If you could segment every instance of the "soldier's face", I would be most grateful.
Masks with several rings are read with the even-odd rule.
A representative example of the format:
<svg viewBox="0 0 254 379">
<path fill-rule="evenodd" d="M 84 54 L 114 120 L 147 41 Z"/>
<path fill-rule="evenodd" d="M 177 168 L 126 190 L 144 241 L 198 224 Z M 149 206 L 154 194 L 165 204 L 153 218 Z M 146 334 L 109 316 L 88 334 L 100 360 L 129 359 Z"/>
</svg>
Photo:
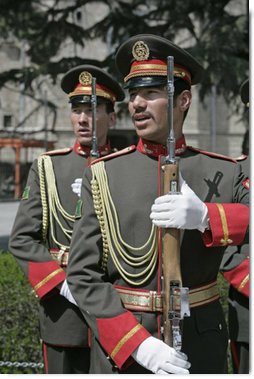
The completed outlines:
<svg viewBox="0 0 254 379">
<path fill-rule="evenodd" d="M 128 107 L 134 126 L 139 137 L 146 139 L 150 141 L 165 144 L 168 136 L 167 106 L 168 102 L 167 95 L 165 87 L 140 87 L 128 90 L 130 95 Z"/>
<path fill-rule="evenodd" d="M 92 138 L 92 109 L 91 104 L 87 103 L 88 104 L 79 104 L 72 106 L 71 113 L 71 121 L 73 128 L 74 133 L 76 138 L 81 145 L 86 146 L 91 146 Z M 98 146 L 102 146 L 106 143 L 108 130 L 110 127 L 114 126 L 115 122 L 115 112 L 107 113 L 105 104 L 98 104 L 96 110 L 96 126 L 97 142 Z"/>
</svg>

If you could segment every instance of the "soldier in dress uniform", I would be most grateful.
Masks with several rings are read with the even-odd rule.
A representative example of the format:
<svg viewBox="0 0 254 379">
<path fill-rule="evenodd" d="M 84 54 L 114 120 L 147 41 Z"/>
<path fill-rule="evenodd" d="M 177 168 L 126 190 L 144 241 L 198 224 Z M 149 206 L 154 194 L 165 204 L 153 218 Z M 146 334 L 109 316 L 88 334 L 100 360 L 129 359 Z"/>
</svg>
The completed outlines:
<svg viewBox="0 0 254 379">
<path fill-rule="evenodd" d="M 80 219 L 75 222 L 66 280 L 61 293 L 80 308 L 91 330 L 91 360 L 90 373 L 160 374 L 177 373 L 225 373 L 227 353 L 228 332 L 219 298 L 216 280 L 224 251 L 229 244 L 238 244 L 244 240 L 248 226 L 248 191 L 243 185 L 244 177 L 234 159 L 187 146 L 183 132 L 183 123 L 191 103 L 191 86 L 199 83 L 203 68 L 188 52 L 163 38 L 149 33 L 131 37 L 119 47 L 116 56 L 116 64 L 124 78 L 125 86 L 129 92 L 129 111 L 139 139 L 137 146 L 131 146 L 94 162 L 85 172 L 82 182 L 81 200 L 83 204 Z M 159 227 L 182 229 L 181 254 L 181 269 L 183 286 L 189 287 L 190 317 L 184 318 L 182 334 L 183 338 L 182 351 L 178 351 L 164 342 L 162 333 L 161 244 L 158 237 Z M 168 136 L 167 55 L 174 56 L 174 83 L 175 89 L 173 119 L 176 142 L 175 152 L 180 158 L 181 194 L 160 196 L 164 170 L 159 161 L 168 154 L 166 146 Z"/>
<path fill-rule="evenodd" d="M 223 257 L 221 265 L 221 271 L 224 277 L 230 284 L 228 298 L 228 320 L 230 344 L 233 367 L 234 374 L 249 374 L 249 258 L 250 248 L 248 243 L 237 247 L 233 246 L 227 249 Z M 243 143 L 242 155 L 237 160 L 242 167 L 245 174 L 249 177 L 250 172 L 248 143 Z M 240 89 L 241 99 L 247 108 L 249 107 L 249 78 L 243 82 Z M 249 188 L 249 178 L 245 183 L 246 188 Z"/>
<path fill-rule="evenodd" d="M 115 102 L 124 99 L 124 93 L 119 84 L 105 71 L 95 66 L 87 65 L 81 65 L 70 70 L 62 77 L 61 88 L 68 96 L 70 105 L 71 121 L 75 138 L 75 146 L 47 152 L 39 156 L 32 164 L 14 224 L 10 239 L 9 248 L 23 270 L 40 302 L 40 332 L 43 343 L 44 364 L 45 372 L 49 374 L 87 373 L 89 369 L 90 353 L 88 346 L 88 332 L 87 325 L 79 310 L 59 294 L 60 287 L 66 276 L 70 243 L 78 199 L 79 178 L 82 177 L 85 167 L 90 163 L 92 132 L 92 112 L 91 107 L 92 85 L 92 77 L 96 77 L 96 88 L 97 102 L 96 117 L 97 145 L 100 156 L 105 156 L 111 152 L 107 137 L 108 128 L 115 125 L 116 117 L 114 106 Z"/>
</svg>

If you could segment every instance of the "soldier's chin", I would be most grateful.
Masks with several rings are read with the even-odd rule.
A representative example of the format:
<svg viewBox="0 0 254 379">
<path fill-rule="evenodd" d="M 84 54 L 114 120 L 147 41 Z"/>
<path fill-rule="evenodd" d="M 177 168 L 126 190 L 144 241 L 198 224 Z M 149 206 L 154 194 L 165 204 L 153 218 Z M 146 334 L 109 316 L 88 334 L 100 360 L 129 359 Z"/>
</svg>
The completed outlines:
<svg viewBox="0 0 254 379">
<path fill-rule="evenodd" d="M 148 140 L 152 140 L 154 136 L 154 133 L 152 133 L 146 128 L 142 129 L 144 128 L 136 128 L 136 132 L 139 138 L 140 138 Z"/>
<path fill-rule="evenodd" d="M 78 142 L 83 146 L 91 146 L 92 139 L 91 136 L 87 137 L 81 136 L 78 137 Z"/>
</svg>

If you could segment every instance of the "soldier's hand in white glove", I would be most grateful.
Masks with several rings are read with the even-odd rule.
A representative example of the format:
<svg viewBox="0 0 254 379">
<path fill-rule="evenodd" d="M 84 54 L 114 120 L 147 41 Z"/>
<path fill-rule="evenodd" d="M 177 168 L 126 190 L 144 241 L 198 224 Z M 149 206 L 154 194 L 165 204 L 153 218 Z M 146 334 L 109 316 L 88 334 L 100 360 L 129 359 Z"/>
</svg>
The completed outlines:
<svg viewBox="0 0 254 379">
<path fill-rule="evenodd" d="M 147 369 L 156 374 L 189 374 L 188 368 L 189 369 L 191 365 L 187 360 L 187 355 L 181 352 L 177 352 L 174 348 L 170 347 L 162 341 L 154 337 L 150 336 L 140 344 L 136 350 L 132 353 L 132 357 L 136 360 L 136 362 Z"/>
<path fill-rule="evenodd" d="M 156 198 L 154 204 L 152 205 L 150 217 L 155 225 L 164 228 L 191 229 L 197 229 L 203 233 L 205 229 L 209 228 L 208 211 L 207 207 L 204 202 L 202 202 L 183 179 L 180 174 L 180 194 L 167 194 Z"/>
<path fill-rule="evenodd" d="M 75 194 L 80 197 L 81 193 L 82 179 L 83 178 L 76 178 L 74 182 L 71 184 L 72 190 Z"/>
<path fill-rule="evenodd" d="M 64 296 L 68 301 L 77 306 L 77 304 L 75 300 L 72 295 L 66 280 L 64 280 L 64 282 L 62 284 L 60 291 L 60 295 Z"/>
</svg>

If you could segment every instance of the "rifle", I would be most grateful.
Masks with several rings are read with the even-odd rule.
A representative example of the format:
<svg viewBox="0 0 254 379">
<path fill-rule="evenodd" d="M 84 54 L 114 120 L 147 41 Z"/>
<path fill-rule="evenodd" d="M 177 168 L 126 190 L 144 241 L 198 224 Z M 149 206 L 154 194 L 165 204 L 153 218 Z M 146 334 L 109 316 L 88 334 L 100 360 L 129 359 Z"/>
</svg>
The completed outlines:
<svg viewBox="0 0 254 379">
<path fill-rule="evenodd" d="M 99 157 L 99 153 L 97 144 L 96 115 L 97 102 L 96 87 L 96 78 L 94 77 L 92 77 L 92 92 L 91 96 L 92 114 L 92 145 L 90 153 L 90 160 L 92 161 L 98 158 Z"/>
<path fill-rule="evenodd" d="M 163 242 L 162 261 L 163 285 L 162 289 L 163 305 L 163 332 L 164 342 L 170 346 L 172 346 L 179 352 L 182 346 L 182 340 L 180 326 L 180 321 L 186 316 L 190 315 L 188 299 L 188 288 L 182 286 L 182 282 L 180 266 L 180 230 L 175 228 L 166 228 L 163 232 L 162 240 Z M 173 108 L 174 86 L 174 57 L 168 55 L 167 60 L 167 81 L 168 103 L 168 113 L 169 133 L 167 143 L 168 154 L 165 158 L 162 168 L 164 172 L 164 194 L 170 193 L 175 194 L 179 193 L 179 160 L 175 155 L 175 140 L 173 124 Z"/>
</svg>

